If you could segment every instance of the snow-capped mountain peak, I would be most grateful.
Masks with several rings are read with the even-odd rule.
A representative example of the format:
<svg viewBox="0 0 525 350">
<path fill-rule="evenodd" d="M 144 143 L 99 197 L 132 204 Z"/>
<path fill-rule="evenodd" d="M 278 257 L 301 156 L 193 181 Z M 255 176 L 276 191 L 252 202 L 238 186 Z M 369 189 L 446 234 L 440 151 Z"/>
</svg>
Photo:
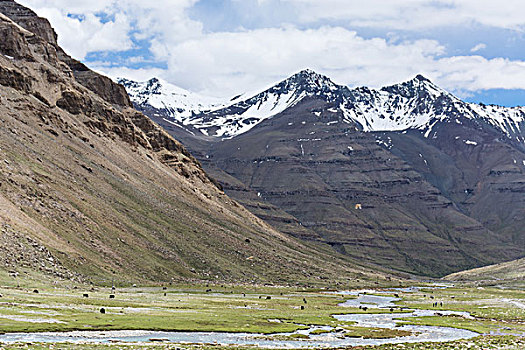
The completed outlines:
<svg viewBox="0 0 525 350">
<path fill-rule="evenodd" d="M 335 84 L 330 78 L 308 69 L 299 72 L 263 91 L 248 98 L 235 98 L 229 106 L 215 108 L 208 113 L 202 113 L 190 119 L 192 124 L 206 135 L 224 138 L 230 138 L 246 132 L 264 120 L 272 117 L 295 105 L 308 96 L 318 96 L 329 102 L 333 101 L 341 95 L 341 90 L 348 90 L 348 88 Z"/>
<path fill-rule="evenodd" d="M 117 81 L 125 86 L 134 104 L 140 109 L 166 116 L 179 124 L 192 125 L 206 135 L 227 138 L 233 137 L 249 130 L 260 122 L 273 116 L 298 103 L 306 96 L 320 96 L 327 101 L 332 101 L 338 97 L 341 89 L 348 90 L 348 88 L 335 84 L 331 79 L 306 68 L 262 92 L 249 95 L 244 94 L 235 97 L 226 103 L 222 101 L 202 96 L 183 89 L 157 78 L 151 79 L 145 82 L 136 82 L 121 78 Z"/>
<path fill-rule="evenodd" d="M 144 82 L 137 82 L 123 78 L 118 78 L 117 82 L 124 85 L 131 99 L 136 106 L 141 109 L 145 108 L 157 110 L 159 114 L 161 113 L 180 122 L 196 113 L 216 108 L 223 105 L 223 101 L 218 99 L 197 94 L 176 86 L 158 78 L 153 78 Z"/>
<path fill-rule="evenodd" d="M 362 87 L 351 90 L 351 95 L 341 107 L 347 119 L 359 122 L 362 126 L 364 131 L 393 131 L 411 129 L 423 129 L 432 124 L 436 118 L 440 119 L 458 116 L 463 113 L 462 101 L 446 91 L 440 88 L 422 75 L 418 75 L 414 78 L 405 82 L 384 87 L 378 90 Z"/>
<path fill-rule="evenodd" d="M 324 75 L 319 74 L 314 71 L 310 69 L 305 69 L 295 74 L 276 85 L 280 87 L 284 86 L 289 89 L 293 89 L 293 88 L 306 91 L 310 93 L 315 93 L 333 91 L 337 90 L 340 87 L 331 80 L 331 79 Z"/>
<path fill-rule="evenodd" d="M 264 91 L 259 93 L 253 94 L 248 98 L 238 99 L 234 102 L 245 102 L 249 103 L 258 100 L 264 99 L 270 95 L 277 95 L 281 96 L 288 95 L 300 98 L 307 96 L 312 96 L 316 95 L 328 98 L 343 87 L 336 84 L 327 76 L 317 73 L 310 69 L 305 69 L 273 85 Z"/>
<path fill-rule="evenodd" d="M 445 96 L 451 98 L 455 97 L 439 87 L 427 78 L 421 75 L 417 75 L 416 77 L 408 81 L 402 83 L 389 86 L 383 87 L 379 90 L 387 92 L 391 94 L 398 95 L 407 98 L 422 98 L 435 99 L 441 96 Z"/>
<path fill-rule="evenodd" d="M 499 129 L 510 138 L 520 142 L 525 142 L 524 136 L 525 126 L 525 107 L 510 108 L 504 107 L 479 105 L 465 102 L 435 84 L 420 74 L 414 78 L 402 83 L 384 87 L 378 90 L 362 87 L 351 90 L 351 95 L 341 107 L 347 121 L 357 121 L 362 127 L 364 131 L 401 131 L 411 129 L 421 130 L 426 137 L 430 137 L 433 127 L 440 122 L 453 122 L 460 124 L 466 120 L 482 121 Z"/>
</svg>

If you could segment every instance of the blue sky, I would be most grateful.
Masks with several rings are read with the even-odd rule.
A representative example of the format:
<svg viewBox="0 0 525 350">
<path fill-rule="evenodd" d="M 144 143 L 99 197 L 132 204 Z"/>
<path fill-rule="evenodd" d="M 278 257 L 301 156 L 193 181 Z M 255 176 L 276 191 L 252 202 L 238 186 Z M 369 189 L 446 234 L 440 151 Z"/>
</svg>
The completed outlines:
<svg viewBox="0 0 525 350">
<path fill-rule="evenodd" d="M 310 68 L 327 75 L 341 85 L 378 87 L 407 80 L 420 73 L 428 77 L 438 85 L 469 101 L 499 104 L 508 106 L 525 105 L 525 4 L 520 0 L 369 0 L 365 1 L 347 0 L 160 0 L 153 2 L 134 0 L 78 0 L 73 3 L 65 0 L 19 0 L 49 19 L 59 35 L 59 42 L 66 50 L 92 67 L 111 76 L 122 76 L 141 81 L 156 76 L 190 91 L 226 98 L 247 91 L 257 91 L 304 68 Z"/>
</svg>

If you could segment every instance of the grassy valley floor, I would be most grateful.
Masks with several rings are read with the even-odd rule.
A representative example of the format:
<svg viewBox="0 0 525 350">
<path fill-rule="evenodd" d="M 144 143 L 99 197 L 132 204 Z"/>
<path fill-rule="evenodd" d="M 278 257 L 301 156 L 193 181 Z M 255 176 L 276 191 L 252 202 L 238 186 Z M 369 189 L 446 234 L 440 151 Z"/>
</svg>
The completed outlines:
<svg viewBox="0 0 525 350">
<path fill-rule="evenodd" d="M 335 336 L 378 338 L 405 336 L 404 332 L 394 329 L 376 329 L 357 326 L 351 322 L 338 321 L 331 315 L 350 313 L 389 313 L 390 309 L 372 309 L 365 310 L 355 307 L 342 307 L 337 305 L 356 296 L 325 293 L 327 290 L 286 287 L 208 284 L 194 285 L 171 285 L 136 287 L 95 287 L 67 282 L 62 282 L 54 285 L 46 281 L 39 283 L 29 279 L 20 280 L 6 274 L 0 274 L 0 333 L 31 332 L 94 331 L 129 330 L 230 332 L 259 333 L 262 337 L 272 339 L 274 333 L 292 332 L 315 325 L 333 327 L 329 330 L 317 329 L 316 333 L 333 332 Z M 397 344 L 354 348 L 390 349 L 525 349 L 525 291 L 490 287 L 464 287 L 457 285 L 443 289 L 434 289 L 429 286 L 411 291 L 393 290 L 389 296 L 398 296 L 401 300 L 395 302 L 394 313 L 408 312 L 407 308 L 443 311 L 448 310 L 469 312 L 472 317 L 453 316 L 407 317 L 401 322 L 410 324 L 455 327 L 477 332 L 483 335 L 473 339 L 444 343 Z M 248 349 L 241 346 L 155 344 L 57 344 L 22 343 L 18 344 L 0 344 L 0 349 L 176 349 Z M 308 336 L 292 334 L 290 340 L 308 340 Z"/>
</svg>

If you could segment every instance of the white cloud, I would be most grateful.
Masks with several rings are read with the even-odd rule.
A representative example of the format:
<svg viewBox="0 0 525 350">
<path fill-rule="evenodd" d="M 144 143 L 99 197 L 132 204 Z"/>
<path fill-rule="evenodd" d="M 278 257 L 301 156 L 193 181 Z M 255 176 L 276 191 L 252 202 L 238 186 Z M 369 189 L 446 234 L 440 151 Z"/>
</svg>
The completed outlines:
<svg viewBox="0 0 525 350">
<path fill-rule="evenodd" d="M 163 78 L 190 90 L 222 97 L 232 96 L 240 92 L 258 90 L 304 68 L 311 68 L 333 78 L 336 82 L 353 86 L 364 85 L 378 87 L 409 79 L 420 73 L 428 77 L 444 88 L 456 91 L 498 88 L 525 88 L 525 62 L 502 59 L 486 59 L 480 56 L 468 56 L 446 57 L 445 48 L 434 40 L 421 40 L 401 42 L 391 42 L 382 38 L 363 39 L 356 32 L 337 27 L 324 26 L 317 29 L 302 30 L 292 27 L 276 29 L 267 29 L 230 33 L 213 33 L 169 47 L 164 54 L 168 57 L 169 70 L 161 72 Z"/>
<path fill-rule="evenodd" d="M 459 56 L 442 58 L 430 64 L 437 79 L 445 88 L 452 89 L 473 91 L 491 89 L 525 89 L 525 61 L 516 61 L 500 58 L 489 59 L 479 56 Z"/>
<path fill-rule="evenodd" d="M 487 45 L 483 43 L 480 43 L 471 48 L 470 52 L 477 52 L 486 48 L 487 46 Z"/>
<path fill-rule="evenodd" d="M 433 28 L 458 25 L 469 26 L 474 24 L 519 30 L 524 30 L 525 8 L 518 0 L 500 2 L 485 0 L 398 0 L 369 0 L 365 3 L 354 0 L 259 0 L 250 6 L 268 8 L 281 2 L 293 7 L 293 13 L 297 15 L 299 24 L 230 32 L 205 32 L 202 23 L 189 17 L 188 11 L 198 0 L 162 0 L 154 1 L 132 0 L 81 0 L 72 2 L 65 0 L 20 0 L 40 14 L 49 18 L 59 34 L 59 43 L 75 57 L 82 59 L 88 53 L 94 51 L 123 51 L 133 47 L 132 39 L 143 39 L 149 41 L 152 57 L 127 58 L 129 64 L 153 59 L 167 64 L 168 70 L 115 68 L 102 62 L 94 64 L 95 68 L 113 76 L 122 75 L 141 81 L 156 76 L 193 91 L 222 97 L 231 96 L 244 91 L 258 90 L 304 68 L 311 68 L 332 77 L 336 82 L 353 86 L 366 85 L 377 87 L 409 79 L 419 73 L 424 74 L 446 89 L 465 92 L 494 88 L 525 88 L 525 67 L 523 61 L 499 58 L 487 59 L 480 56 L 447 56 L 446 46 L 434 40 L 401 41 L 394 29 L 410 30 L 421 34 L 415 37 L 422 37 Z M 394 30 L 390 38 L 365 38 L 345 28 L 352 25 L 386 28 Z M 319 21 L 329 24 L 332 19 L 345 26 L 303 24 Z M 472 52 L 478 52 L 485 48 L 483 43 L 472 48 Z M 84 15 L 84 20 L 69 17 L 68 13 Z M 102 11 L 110 21 L 104 21 L 98 16 Z"/>
<path fill-rule="evenodd" d="M 368 76 L 368 82 L 375 83 L 395 80 L 400 73 L 412 73 L 410 67 L 414 67 L 425 61 L 427 56 L 441 54 L 444 48 L 434 41 L 422 40 L 394 45 L 381 38 L 363 39 L 354 32 L 338 27 L 322 27 L 318 29 L 301 30 L 291 27 L 280 29 L 264 29 L 232 33 L 214 33 L 170 47 L 168 63 L 170 67 L 170 80 L 175 80 L 185 87 L 200 90 L 204 93 L 219 93 L 226 95 L 236 93 L 241 85 L 246 89 L 253 89 L 273 82 L 300 69 L 308 67 L 328 74 L 345 83 L 359 83 L 364 76 Z M 380 77 L 366 74 L 381 68 L 384 74 Z M 391 69 L 396 66 L 397 72 Z"/>
<path fill-rule="evenodd" d="M 412 30 L 460 25 L 469 25 L 476 23 L 488 26 L 522 31 L 525 30 L 525 8 L 522 0 L 435 0 L 431 1 L 423 0 L 369 0 L 365 2 L 358 0 L 270 0 L 276 3 L 281 2 L 293 4 L 299 13 L 299 20 L 303 22 L 311 22 L 321 20 L 336 20 L 347 21 L 350 25 L 357 26 L 398 29 L 403 30 Z"/>
<path fill-rule="evenodd" d="M 39 15 L 48 18 L 59 34 L 59 44 L 67 50 L 70 54 L 79 59 L 83 59 L 87 53 L 97 51 L 123 51 L 131 49 L 133 45 L 129 33 L 131 29 L 129 18 L 124 14 L 116 14 L 114 20 L 104 23 L 92 13 L 87 13 L 82 16 L 82 20 L 65 15 L 57 9 L 53 8 L 44 8 L 39 11 Z"/>
<path fill-rule="evenodd" d="M 41 16 L 48 18 L 59 35 L 59 44 L 78 59 L 84 59 L 87 53 L 99 51 L 109 51 L 116 52 L 130 50 L 133 46 L 132 38 L 153 40 L 167 44 L 184 40 L 200 35 L 202 28 L 201 23 L 191 20 L 185 12 L 197 0 L 159 0 L 153 1 L 131 0 L 82 0 L 73 2 L 68 0 L 21 0 L 20 3 L 33 9 Z M 106 18 L 102 18 L 101 13 Z"/>
</svg>

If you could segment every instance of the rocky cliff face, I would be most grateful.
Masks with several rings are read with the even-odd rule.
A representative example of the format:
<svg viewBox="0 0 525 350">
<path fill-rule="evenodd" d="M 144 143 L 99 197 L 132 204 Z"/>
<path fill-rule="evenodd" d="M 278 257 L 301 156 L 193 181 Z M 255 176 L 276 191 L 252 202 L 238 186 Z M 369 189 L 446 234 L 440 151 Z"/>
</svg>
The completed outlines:
<svg viewBox="0 0 525 350">
<path fill-rule="evenodd" d="M 43 32 L 38 34 L 23 28 L 6 15 L 0 14 L 0 32 L 5 39 L 0 42 L 0 220 L 3 241 L 0 250 L 17 257 L 3 261 L 5 267 L 16 272 L 24 268 L 34 268 L 26 259 L 38 259 L 42 271 L 64 277 L 80 275 L 93 281 L 167 281 L 181 279 L 205 279 L 256 282 L 318 281 L 322 278 L 347 282 L 353 278 L 385 278 L 384 274 L 374 274 L 341 255 L 333 254 L 325 247 L 312 248 L 274 230 L 223 193 L 203 170 L 200 164 L 182 145 L 144 115 L 127 106 L 121 87 L 98 75 L 70 58 Z M 16 19 L 13 13 L 26 13 L 20 24 L 39 23 L 44 31 L 47 22 L 27 19 L 32 13 L 9 1 L 2 1 L 0 10 Z M 13 247 L 23 247 L 23 251 L 15 252 Z"/>
<path fill-rule="evenodd" d="M 68 55 L 59 47 L 57 51 L 60 60 L 68 65 L 77 81 L 88 89 L 94 92 L 105 100 L 105 101 L 117 106 L 126 107 L 132 107 L 132 104 L 128 95 L 124 87 L 121 85 L 114 82 L 109 78 L 91 70 L 82 63 L 72 58 Z"/>
</svg>

